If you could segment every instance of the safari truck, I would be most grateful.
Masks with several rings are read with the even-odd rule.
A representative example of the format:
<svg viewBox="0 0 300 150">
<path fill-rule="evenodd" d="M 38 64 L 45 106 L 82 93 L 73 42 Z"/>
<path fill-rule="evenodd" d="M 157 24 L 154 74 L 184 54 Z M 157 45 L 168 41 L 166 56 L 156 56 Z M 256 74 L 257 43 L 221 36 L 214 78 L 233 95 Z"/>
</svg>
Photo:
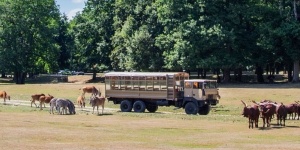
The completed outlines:
<svg viewBox="0 0 300 150">
<path fill-rule="evenodd" d="M 174 106 L 178 108 L 184 108 L 187 115 L 188 114 L 194 114 L 207 115 L 210 111 L 211 105 L 218 105 L 220 96 L 219 94 L 216 80 L 189 79 L 189 74 L 184 72 L 111 72 L 105 74 L 105 96 L 109 101 L 113 101 L 114 104 L 120 104 L 120 108 L 122 112 L 132 112 L 132 108 L 134 112 L 145 112 L 146 108 L 150 112 L 156 112 L 159 106 Z"/>
</svg>

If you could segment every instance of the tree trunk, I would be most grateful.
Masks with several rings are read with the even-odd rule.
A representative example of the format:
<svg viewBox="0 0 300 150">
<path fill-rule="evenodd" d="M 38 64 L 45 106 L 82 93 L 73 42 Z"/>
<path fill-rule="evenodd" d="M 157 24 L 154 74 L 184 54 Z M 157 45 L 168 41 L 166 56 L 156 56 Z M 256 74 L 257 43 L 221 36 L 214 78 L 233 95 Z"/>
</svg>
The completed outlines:
<svg viewBox="0 0 300 150">
<path fill-rule="evenodd" d="M 5 78 L 6 76 L 6 75 L 3 71 L 1 74 L 1 78 Z"/>
<path fill-rule="evenodd" d="M 291 81 L 295 82 L 299 82 L 299 60 L 295 60 L 294 63 L 293 67 L 294 65 L 293 72 L 293 80 Z"/>
<path fill-rule="evenodd" d="M 92 80 L 96 80 L 97 71 L 95 70 L 93 70 L 93 73 Z"/>
<path fill-rule="evenodd" d="M 292 77 L 293 68 L 293 64 L 288 63 L 287 68 L 288 82 L 292 82 L 293 76 Z"/>
<path fill-rule="evenodd" d="M 256 66 L 256 72 L 255 72 L 257 75 L 257 82 L 262 83 L 264 83 L 263 70 L 261 66 L 257 65 Z"/>
<path fill-rule="evenodd" d="M 26 73 L 22 72 L 15 72 L 14 75 L 14 79 L 16 84 L 25 84 Z"/>
<path fill-rule="evenodd" d="M 235 69 L 234 73 L 235 81 L 240 82 L 242 82 L 242 69 L 240 68 L 236 69 Z"/>
<path fill-rule="evenodd" d="M 202 78 L 205 79 L 206 79 L 207 75 L 207 70 L 205 69 L 203 69 L 203 74 Z"/>
<path fill-rule="evenodd" d="M 225 83 L 229 83 L 230 79 L 230 69 L 223 69 L 223 81 L 221 82 Z"/>
<path fill-rule="evenodd" d="M 220 83 L 221 81 L 220 74 L 220 70 L 216 70 L 217 78 L 217 82 Z"/>
</svg>

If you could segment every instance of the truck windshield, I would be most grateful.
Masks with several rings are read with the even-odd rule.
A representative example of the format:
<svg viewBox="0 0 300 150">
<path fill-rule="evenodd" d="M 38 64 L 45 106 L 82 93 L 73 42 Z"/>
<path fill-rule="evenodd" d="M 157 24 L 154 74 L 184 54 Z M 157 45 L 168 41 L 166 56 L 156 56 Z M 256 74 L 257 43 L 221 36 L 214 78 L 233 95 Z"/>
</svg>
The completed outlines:
<svg viewBox="0 0 300 150">
<path fill-rule="evenodd" d="M 217 82 L 205 82 L 204 88 L 217 88 Z"/>
</svg>

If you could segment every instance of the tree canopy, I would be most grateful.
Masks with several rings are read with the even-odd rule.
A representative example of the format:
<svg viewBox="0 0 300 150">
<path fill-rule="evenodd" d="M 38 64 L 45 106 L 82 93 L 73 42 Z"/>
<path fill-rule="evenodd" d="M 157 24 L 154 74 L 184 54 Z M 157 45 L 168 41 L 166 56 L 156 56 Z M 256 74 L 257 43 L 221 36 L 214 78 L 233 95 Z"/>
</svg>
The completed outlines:
<svg viewBox="0 0 300 150">
<path fill-rule="evenodd" d="M 24 75 L 31 73 L 54 72 L 60 69 L 69 69 L 89 71 L 93 72 L 95 77 L 97 72 L 106 70 L 125 71 L 193 71 L 204 72 L 210 70 L 223 73 L 223 82 L 231 82 L 230 74 L 231 70 L 238 74 L 237 80 L 241 81 L 242 70 L 255 70 L 258 82 L 264 82 L 263 73 L 273 74 L 281 70 L 287 70 L 290 81 L 299 82 L 300 35 L 300 27 L 299 22 L 300 0 L 268 0 L 216 0 L 212 1 L 202 0 L 150 0 L 146 1 L 142 0 L 87 0 L 84 10 L 76 15 L 74 19 L 68 20 L 64 14 L 60 14 L 54 0 L 46 0 L 42 1 L 36 0 L 8 0 L 0 2 L 0 59 L 2 73 L 14 72 L 16 83 L 24 83 Z"/>
</svg>

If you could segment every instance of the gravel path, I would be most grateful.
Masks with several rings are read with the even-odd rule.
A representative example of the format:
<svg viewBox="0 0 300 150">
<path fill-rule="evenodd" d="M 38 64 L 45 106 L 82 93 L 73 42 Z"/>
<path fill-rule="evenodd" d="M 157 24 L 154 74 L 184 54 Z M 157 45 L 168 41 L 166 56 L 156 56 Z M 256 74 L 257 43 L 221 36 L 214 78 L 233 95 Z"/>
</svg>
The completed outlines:
<svg viewBox="0 0 300 150">
<path fill-rule="evenodd" d="M 6 105 L 22 106 L 26 106 L 30 107 L 31 105 L 31 101 L 27 100 L 6 100 L 5 106 Z M 88 106 L 84 107 L 86 108 L 82 108 L 78 107 L 75 103 L 76 111 L 92 112 L 92 107 Z M 115 108 L 110 108 L 104 107 L 104 112 L 116 112 L 120 110 Z M 46 104 L 46 108 L 42 108 L 45 110 L 49 110 L 49 104 Z M 100 112 L 102 108 L 101 107 L 100 105 L 99 112 L 102 113 Z M 33 103 L 32 108 L 35 108 L 35 106 Z M 39 102 L 37 102 L 36 103 L 39 107 Z M 1 103 L 4 104 L 4 103 L 5 102 Z M 88 104 L 89 103 L 85 104 L 88 105 Z M 96 107 L 95 110 L 96 112 Z"/>
</svg>

